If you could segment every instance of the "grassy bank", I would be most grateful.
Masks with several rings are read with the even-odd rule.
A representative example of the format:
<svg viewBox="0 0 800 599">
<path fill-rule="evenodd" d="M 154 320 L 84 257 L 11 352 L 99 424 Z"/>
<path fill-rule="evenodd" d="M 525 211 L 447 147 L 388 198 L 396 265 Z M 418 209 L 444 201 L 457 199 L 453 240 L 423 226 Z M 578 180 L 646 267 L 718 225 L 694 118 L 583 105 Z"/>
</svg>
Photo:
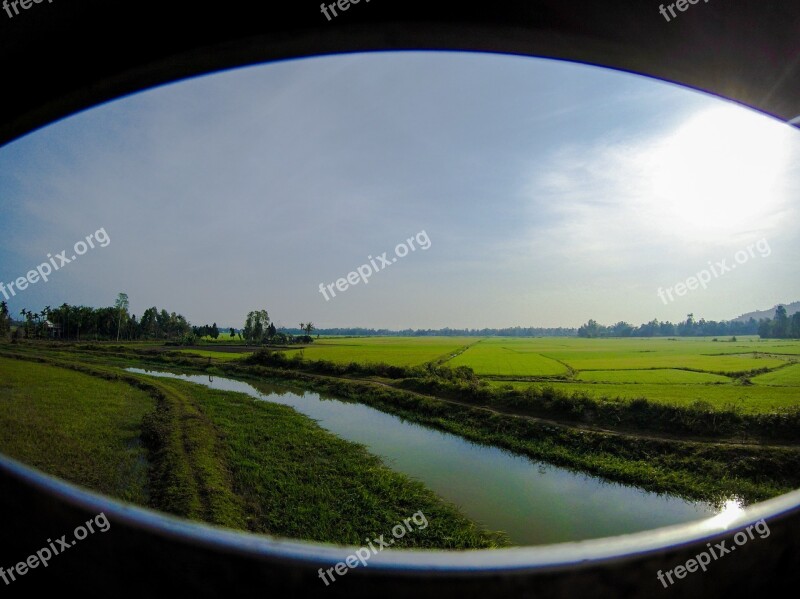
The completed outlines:
<svg viewBox="0 0 800 599">
<path fill-rule="evenodd" d="M 740 386 L 741 393 L 750 393 L 751 389 L 773 393 L 782 392 L 789 398 L 785 405 L 776 409 L 767 409 L 765 403 L 751 397 L 750 404 L 758 404 L 760 409 L 746 411 L 742 406 L 691 398 L 692 389 L 685 385 L 683 399 L 674 403 L 650 400 L 637 394 L 627 397 L 595 397 L 573 383 L 562 384 L 553 382 L 543 384 L 486 382 L 465 366 L 450 368 L 432 364 L 414 367 L 402 367 L 385 364 L 337 364 L 327 361 L 300 360 L 298 356 L 290 358 L 285 353 L 261 350 L 239 362 L 231 362 L 233 369 L 242 364 L 270 367 L 278 370 L 341 377 L 375 378 L 399 388 L 480 406 L 488 406 L 506 413 L 542 417 L 576 424 L 600 426 L 625 431 L 707 437 L 713 439 L 736 437 L 744 439 L 751 437 L 780 442 L 800 442 L 800 407 L 796 403 L 795 389 L 787 388 L 761 388 Z M 589 384 L 588 387 L 600 388 L 600 384 Z M 614 389 L 623 389 L 626 385 L 618 385 Z M 705 385 L 711 389 L 718 388 L 713 385 Z"/>
<path fill-rule="evenodd" d="M 134 432 L 147 449 L 147 504 L 151 507 L 185 517 L 239 529 L 322 542 L 360 545 L 365 536 L 384 534 L 413 513 L 423 511 L 430 526 L 405 537 L 395 546 L 458 549 L 496 547 L 507 543 L 504 536 L 483 530 L 423 485 L 389 469 L 361 445 L 343 441 L 290 408 L 257 401 L 243 394 L 213 390 L 189 383 L 134 375 L 103 365 L 101 355 L 87 362 L 67 359 L 70 353 L 59 349 L 57 357 L 34 356 L 31 352 L 14 352 L 20 360 L 0 359 L 4 382 L 6 371 L 16 373 L 13 388 L 30 392 L 26 400 L 6 401 L 5 386 L 1 396 L 10 418 L 24 413 L 23 401 L 38 403 L 44 393 L 32 380 L 47 371 L 55 411 L 69 412 L 74 406 L 62 403 L 63 386 L 80 379 L 75 393 L 82 397 L 94 384 L 98 398 L 124 397 L 124 392 L 134 393 L 145 407 L 131 418 Z M 38 463 L 44 470 L 58 474 L 65 468 L 59 453 L 43 442 L 39 452 L 50 461 Z M 74 413 L 73 420 L 87 428 L 99 426 L 90 410 Z M 13 427 L 5 427 L 8 447 L 20 442 Z M 26 435 L 35 437 L 43 432 L 37 422 L 31 422 Z M 85 455 L 78 461 L 84 469 L 99 461 Z M 19 459 L 33 465 L 29 456 L 18 452 Z M 76 443 L 69 428 L 61 435 Z M 116 432 L 116 423 L 105 421 L 103 425 Z M 144 494 L 128 498 L 145 504 Z M 104 492 L 89 481 L 82 484 Z M 101 464 L 111 470 L 114 464 Z"/>
<path fill-rule="evenodd" d="M 266 378 L 301 383 L 304 387 L 360 402 L 415 422 L 453 433 L 477 442 L 506 448 L 529 457 L 657 492 L 670 493 L 694 500 L 720 502 L 735 495 L 748 502 L 766 499 L 800 486 L 800 451 L 794 448 L 746 447 L 742 446 L 623 436 L 553 425 L 472 406 L 455 404 L 373 383 L 321 377 L 263 366 L 229 363 L 220 367 L 220 371 L 232 376 L 262 380 Z"/>
<path fill-rule="evenodd" d="M 266 532 L 294 538 L 359 545 L 366 535 L 388 533 L 394 525 L 418 511 L 422 511 L 430 523 L 428 527 L 408 535 L 397 543 L 402 547 L 477 548 L 501 545 L 500 539 L 482 531 L 420 483 L 390 469 L 361 445 L 340 439 L 289 407 L 256 400 L 247 395 L 216 390 L 186 382 L 169 380 L 165 384 L 193 397 L 205 415 L 210 418 L 223 442 L 224 457 L 229 466 L 234 491 L 242 500 L 247 519 L 247 528 L 255 532 Z"/>
<path fill-rule="evenodd" d="M 88 375 L 47 365 L 0 358 L 0 452 L 38 469 L 113 497 L 139 504 L 148 504 L 148 467 L 145 448 L 141 444 L 142 419 L 155 408 L 155 400 L 145 392 L 120 382 L 104 381 Z"/>
<path fill-rule="evenodd" d="M 800 450 L 796 446 L 776 447 L 689 440 L 681 437 L 681 420 L 691 423 L 698 413 L 705 419 L 697 429 L 717 431 L 718 438 L 726 429 L 721 413 L 698 406 L 682 409 L 639 400 L 609 402 L 604 406 L 594 399 L 557 392 L 532 396 L 530 390 L 493 389 L 475 380 L 468 370 L 427 367 L 413 371 L 423 375 L 410 378 L 392 378 L 391 374 L 408 374 L 406 368 L 377 365 L 351 366 L 277 358 L 273 353 L 257 354 L 246 361 L 210 362 L 182 354 L 128 351 L 116 347 L 111 356 L 97 349 L 71 354 L 80 360 L 109 361 L 119 365 L 142 365 L 213 373 L 256 381 L 268 379 L 288 382 L 356 401 L 425 425 L 444 430 L 481 443 L 503 447 L 532 458 L 657 492 L 670 493 L 694 500 L 718 502 L 735 495 L 749 502 L 766 499 L 800 486 Z M 589 419 L 594 423 L 610 420 L 620 429 L 630 429 L 634 434 L 615 434 L 541 422 L 529 416 L 557 416 L 565 422 Z M 669 433 L 666 438 L 648 437 L 646 431 L 654 424 Z M 737 418 L 762 418 L 762 425 L 780 415 L 733 415 Z M 372 380 L 353 380 L 353 370 L 367 370 Z M 329 370 L 348 374 L 326 375 Z M 61 347 L 60 355 L 70 355 Z"/>
</svg>

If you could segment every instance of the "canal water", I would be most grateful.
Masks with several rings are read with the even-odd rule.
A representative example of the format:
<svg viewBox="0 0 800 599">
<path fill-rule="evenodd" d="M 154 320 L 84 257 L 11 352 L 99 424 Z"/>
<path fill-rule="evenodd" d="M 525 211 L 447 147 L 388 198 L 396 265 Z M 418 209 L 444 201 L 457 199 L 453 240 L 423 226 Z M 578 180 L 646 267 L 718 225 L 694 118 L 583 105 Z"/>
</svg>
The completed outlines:
<svg viewBox="0 0 800 599">
<path fill-rule="evenodd" d="M 253 384 L 225 378 L 151 371 L 129 368 L 130 372 L 178 379 L 222 390 L 244 393 L 260 400 L 286 405 L 315 420 L 324 428 L 344 439 L 363 444 L 393 469 L 419 480 L 442 497 L 460 507 L 467 516 L 493 530 L 505 530 L 514 544 L 534 545 L 583 540 L 634 532 L 711 517 L 719 512 L 711 504 L 686 501 L 678 497 L 658 494 L 582 474 L 513 454 L 503 449 L 476 444 L 458 436 L 406 421 L 368 406 L 293 387 L 261 383 Z"/>
</svg>

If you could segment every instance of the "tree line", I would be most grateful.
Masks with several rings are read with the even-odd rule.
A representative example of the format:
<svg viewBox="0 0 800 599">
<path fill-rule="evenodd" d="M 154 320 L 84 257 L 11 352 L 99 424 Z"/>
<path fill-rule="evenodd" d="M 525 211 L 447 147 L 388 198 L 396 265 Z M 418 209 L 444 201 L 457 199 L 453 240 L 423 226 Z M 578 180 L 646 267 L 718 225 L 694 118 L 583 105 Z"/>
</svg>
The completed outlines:
<svg viewBox="0 0 800 599">
<path fill-rule="evenodd" d="M 514 337 L 559 337 L 574 336 L 578 333 L 576 328 L 562 327 L 551 328 L 539 327 L 516 327 L 499 328 L 463 329 L 446 327 L 438 329 L 415 329 L 407 328 L 402 330 L 365 328 L 361 327 L 344 327 L 315 329 L 319 335 L 363 337 L 378 336 L 409 337 L 444 336 L 479 337 L 501 336 Z M 285 328 L 279 330 L 291 334 L 302 334 L 302 329 Z"/>
<path fill-rule="evenodd" d="M 246 318 L 246 322 L 241 334 L 247 345 L 284 345 L 296 343 L 312 343 L 314 338 L 310 335 L 316 328 L 312 322 L 300 323 L 298 336 L 284 330 L 279 331 L 270 319 L 267 310 L 263 309 L 249 312 Z"/>
<path fill-rule="evenodd" d="M 785 338 L 800 339 L 800 311 L 795 313 L 790 318 L 784 305 L 779 305 L 776 309 L 775 315 L 773 319 L 760 319 L 758 327 L 758 333 L 761 338 Z"/>
<path fill-rule="evenodd" d="M 65 304 L 55 308 L 47 306 L 39 312 L 22 308 L 20 312 L 21 322 L 14 332 L 14 338 L 67 340 L 82 341 L 92 340 L 99 341 L 115 340 L 120 341 L 159 340 L 178 345 L 195 345 L 204 337 L 218 338 L 224 334 L 216 324 L 199 326 L 192 326 L 183 315 L 153 306 L 145 310 L 140 318 L 129 312 L 129 300 L 127 294 L 120 292 L 113 306 L 98 308 Z M 300 323 L 300 336 L 277 330 L 265 309 L 248 312 L 243 329 L 238 334 L 234 328 L 228 329 L 230 338 L 238 337 L 249 345 L 283 345 L 313 342 L 312 333 L 316 328 L 312 322 Z M 7 304 L 4 300 L 0 305 L 0 339 L 7 337 L 13 323 Z"/>
<path fill-rule="evenodd" d="M 135 315 L 129 313 L 128 295 L 120 293 L 114 306 L 95 308 L 84 306 L 75 306 L 65 303 L 55 308 L 47 306 L 38 312 L 22 308 L 20 312 L 21 325 L 15 332 L 16 337 L 24 336 L 29 339 L 94 340 L 172 340 L 179 339 L 191 333 L 191 327 L 184 316 L 164 309 L 160 310 L 155 306 L 145 310 L 140 319 Z M 0 310 L 6 317 L 0 317 L 0 335 L 5 335 L 10 328 L 10 316 L 4 302 Z"/>
<path fill-rule="evenodd" d="M 752 317 L 746 321 L 731 321 L 695 320 L 694 315 L 690 313 L 685 320 L 677 323 L 666 321 L 661 322 L 656 319 L 638 326 L 634 326 L 622 321 L 610 326 L 600 324 L 592 319 L 577 329 L 577 336 L 586 338 L 609 337 L 694 337 L 717 336 L 758 335 L 762 338 L 800 338 L 800 311 L 789 318 L 785 307 L 781 305 L 776 310 L 775 319 L 761 319 L 757 321 Z"/>
</svg>

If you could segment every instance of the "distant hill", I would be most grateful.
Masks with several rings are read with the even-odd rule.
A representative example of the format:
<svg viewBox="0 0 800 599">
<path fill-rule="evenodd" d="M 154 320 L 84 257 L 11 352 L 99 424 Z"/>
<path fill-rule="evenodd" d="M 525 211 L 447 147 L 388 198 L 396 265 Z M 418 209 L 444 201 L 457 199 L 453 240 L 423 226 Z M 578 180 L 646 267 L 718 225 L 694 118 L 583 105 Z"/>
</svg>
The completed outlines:
<svg viewBox="0 0 800 599">
<path fill-rule="evenodd" d="M 747 322 L 751 317 L 758 321 L 759 319 L 766 318 L 772 319 L 778 306 L 777 304 L 772 308 L 767 310 L 750 312 L 733 319 L 736 322 Z M 800 311 L 800 301 L 799 301 L 788 304 L 783 304 L 787 311 L 787 315 L 791 316 L 795 313 Z"/>
</svg>

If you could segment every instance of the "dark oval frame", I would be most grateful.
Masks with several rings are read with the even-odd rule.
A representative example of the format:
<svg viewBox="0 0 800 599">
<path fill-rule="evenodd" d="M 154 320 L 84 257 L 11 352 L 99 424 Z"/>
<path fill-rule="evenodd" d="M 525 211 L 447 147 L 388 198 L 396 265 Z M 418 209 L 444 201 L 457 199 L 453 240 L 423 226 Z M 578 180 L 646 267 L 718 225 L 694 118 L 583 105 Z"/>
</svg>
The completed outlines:
<svg viewBox="0 0 800 599">
<path fill-rule="evenodd" d="M 498 0 L 490 5 L 442 1 L 433 6 L 418 0 L 378 0 L 351 8 L 329 23 L 315 2 L 296 1 L 274 6 L 238 1 L 206 7 L 180 0 L 161 5 L 95 0 L 55 0 L 8 18 L 0 11 L 0 52 L 4 90 L 0 97 L 0 145 L 69 115 L 149 87 L 219 70 L 277 60 L 334 53 L 394 50 L 463 50 L 547 57 L 593 64 L 674 82 L 732 100 L 800 127 L 800 7 L 792 0 L 692 3 L 669 22 L 659 13 L 660 4 L 643 0 L 617 0 L 612 4 L 586 0 Z M 373 556 L 367 568 L 355 568 L 326 588 L 317 571 L 340 562 L 354 550 L 257 536 L 195 524 L 100 497 L 0 456 L 0 565 L 10 566 L 101 511 L 109 518 L 114 533 L 98 535 L 4 590 L 28 593 L 35 589 L 73 589 L 87 596 L 124 596 L 186 592 L 199 596 L 256 594 L 361 597 L 565 597 L 650 597 L 662 592 L 691 597 L 732 597 L 773 592 L 800 582 L 800 490 L 751 507 L 724 525 L 690 524 L 619 537 L 541 547 L 471 552 L 390 552 Z M 763 518 L 771 535 L 742 545 L 708 566 L 707 571 L 690 573 L 665 590 L 656 575 L 680 565 L 713 546 Z"/>
</svg>

